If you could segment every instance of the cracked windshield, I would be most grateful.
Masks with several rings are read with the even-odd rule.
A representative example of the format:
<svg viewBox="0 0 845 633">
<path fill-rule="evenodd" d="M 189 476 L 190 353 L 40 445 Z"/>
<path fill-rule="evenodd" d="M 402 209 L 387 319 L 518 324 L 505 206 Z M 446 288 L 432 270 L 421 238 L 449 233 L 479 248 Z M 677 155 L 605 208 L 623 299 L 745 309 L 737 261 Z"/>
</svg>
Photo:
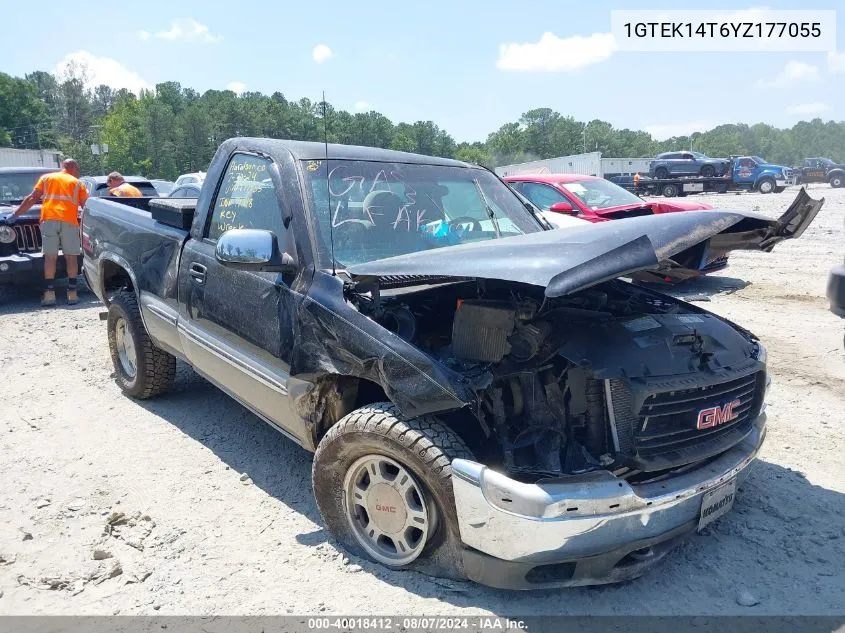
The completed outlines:
<svg viewBox="0 0 845 633">
<path fill-rule="evenodd" d="M 444 166 L 361 161 L 331 160 L 304 160 L 304 172 L 310 182 L 317 214 L 321 241 L 321 256 L 327 266 L 331 264 L 329 244 L 333 237 L 335 258 L 339 265 L 351 265 L 440 247 L 507 237 L 543 230 L 516 196 L 493 175 L 483 170 Z"/>
</svg>

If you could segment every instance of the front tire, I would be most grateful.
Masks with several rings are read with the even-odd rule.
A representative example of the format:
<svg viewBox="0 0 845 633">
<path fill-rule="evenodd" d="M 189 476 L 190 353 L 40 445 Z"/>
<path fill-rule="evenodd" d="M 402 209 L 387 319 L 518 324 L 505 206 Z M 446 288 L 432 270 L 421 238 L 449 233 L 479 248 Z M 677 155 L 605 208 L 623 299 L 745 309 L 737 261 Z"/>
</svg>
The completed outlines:
<svg viewBox="0 0 845 633">
<path fill-rule="evenodd" d="M 840 188 L 845 186 L 845 177 L 842 175 L 836 174 L 831 176 L 829 180 L 829 184 L 834 188 Z"/>
<path fill-rule="evenodd" d="M 700 176 L 709 178 L 715 176 L 715 170 L 714 166 L 710 165 L 703 165 L 700 171 Z"/>
<path fill-rule="evenodd" d="M 770 178 L 763 178 L 758 182 L 757 187 L 758 191 L 763 194 L 768 194 L 773 192 L 776 188 L 776 184 L 774 180 Z"/>
<path fill-rule="evenodd" d="M 654 175 L 655 173 L 655 178 L 660 179 L 664 179 L 668 177 L 669 173 L 666 167 L 660 167 L 655 170 Z"/>
<path fill-rule="evenodd" d="M 115 369 L 116 382 L 124 393 L 137 399 L 146 399 L 168 391 L 175 375 L 176 365 L 175 357 L 154 346 L 145 329 L 135 295 L 129 291 L 121 291 L 112 298 L 108 311 L 107 326 L 110 353 Z"/>
<path fill-rule="evenodd" d="M 377 403 L 351 412 L 332 427 L 318 445 L 312 468 L 312 483 L 318 506 L 328 529 L 347 550 L 396 569 L 410 569 L 431 575 L 460 579 L 465 578 L 462 561 L 461 544 L 451 480 L 451 461 L 456 458 L 475 459 L 457 433 L 430 416 L 405 420 L 392 403 Z"/>
</svg>

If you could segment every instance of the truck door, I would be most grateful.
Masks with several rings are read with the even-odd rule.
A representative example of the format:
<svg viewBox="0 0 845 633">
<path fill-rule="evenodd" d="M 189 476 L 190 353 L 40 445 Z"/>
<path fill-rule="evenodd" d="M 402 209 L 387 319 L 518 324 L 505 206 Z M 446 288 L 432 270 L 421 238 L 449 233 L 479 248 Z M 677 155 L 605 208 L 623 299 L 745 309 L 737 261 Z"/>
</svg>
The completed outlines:
<svg viewBox="0 0 845 633">
<path fill-rule="evenodd" d="M 264 229 L 274 231 L 282 244 L 285 229 L 283 221 L 281 189 L 276 168 L 269 159 L 254 154 L 236 153 L 230 159 L 202 231 L 202 239 L 191 239 L 184 248 L 179 270 L 179 332 L 186 355 L 196 370 L 260 415 L 296 438 L 302 438 L 301 422 L 292 414 L 287 397 L 290 355 L 292 350 L 292 321 L 296 296 L 279 273 L 237 270 L 220 263 L 215 256 L 216 240 L 226 231 L 233 228 Z"/>
<path fill-rule="evenodd" d="M 806 161 L 805 175 L 807 182 L 823 182 L 825 179 L 825 165 L 819 159 L 811 159 L 810 161 Z"/>
<path fill-rule="evenodd" d="M 755 161 L 748 157 L 738 158 L 734 163 L 733 180 L 734 184 L 742 184 L 753 185 L 755 181 L 755 173 L 757 165 Z"/>
</svg>

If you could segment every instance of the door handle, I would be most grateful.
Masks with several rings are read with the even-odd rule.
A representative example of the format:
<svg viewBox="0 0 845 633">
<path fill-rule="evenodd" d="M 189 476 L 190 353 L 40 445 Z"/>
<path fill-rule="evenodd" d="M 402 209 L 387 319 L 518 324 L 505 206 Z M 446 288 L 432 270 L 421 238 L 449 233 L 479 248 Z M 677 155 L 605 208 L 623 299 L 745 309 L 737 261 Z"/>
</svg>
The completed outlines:
<svg viewBox="0 0 845 633">
<path fill-rule="evenodd" d="M 203 265 L 196 263 L 192 263 L 190 266 L 189 273 L 191 277 L 196 283 L 200 284 L 204 283 L 206 276 L 207 268 Z"/>
</svg>

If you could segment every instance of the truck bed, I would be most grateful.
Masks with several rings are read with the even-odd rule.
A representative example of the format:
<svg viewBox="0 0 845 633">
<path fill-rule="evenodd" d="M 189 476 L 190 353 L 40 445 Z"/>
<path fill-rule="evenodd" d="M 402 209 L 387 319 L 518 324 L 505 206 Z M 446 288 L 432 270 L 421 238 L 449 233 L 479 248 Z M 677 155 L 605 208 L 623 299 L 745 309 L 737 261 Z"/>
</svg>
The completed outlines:
<svg viewBox="0 0 845 633">
<path fill-rule="evenodd" d="M 106 301 L 109 288 L 109 278 L 108 261 L 129 264 L 124 268 L 134 271 L 135 279 L 131 280 L 140 293 L 149 292 L 175 305 L 177 296 L 177 275 L 179 259 L 182 247 L 188 237 L 188 231 L 170 226 L 154 220 L 149 210 L 149 204 L 152 198 L 127 198 L 123 199 L 89 198 L 83 212 L 83 246 L 84 258 L 83 271 L 90 286 L 101 300 Z"/>
</svg>

